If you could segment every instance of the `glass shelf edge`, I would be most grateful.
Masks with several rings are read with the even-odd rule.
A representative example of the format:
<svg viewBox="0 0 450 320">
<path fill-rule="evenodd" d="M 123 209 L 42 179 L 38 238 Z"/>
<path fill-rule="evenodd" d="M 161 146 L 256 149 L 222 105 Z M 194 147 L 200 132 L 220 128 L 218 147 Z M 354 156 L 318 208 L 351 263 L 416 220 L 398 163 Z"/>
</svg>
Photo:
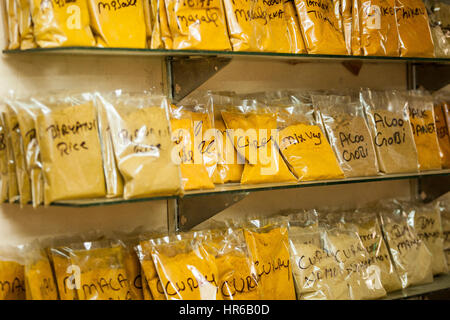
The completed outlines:
<svg viewBox="0 0 450 320">
<path fill-rule="evenodd" d="M 450 175 L 450 169 L 444 170 L 429 171 L 411 174 L 399 174 L 383 175 L 372 177 L 352 178 L 333 180 L 327 180 L 303 182 L 286 184 L 267 184 L 243 186 L 239 184 L 229 184 L 222 186 L 218 186 L 214 189 L 208 190 L 203 190 L 189 191 L 181 195 L 165 196 L 131 199 L 127 200 L 123 199 L 80 200 L 55 202 L 50 206 L 67 207 L 88 207 L 114 205 L 162 200 L 179 199 L 188 199 L 192 197 L 207 196 L 212 196 L 226 193 L 231 194 L 247 193 L 265 191 L 293 189 L 309 187 L 325 186 L 349 184 L 396 180 L 413 179 L 428 176 L 443 176 Z"/>
<path fill-rule="evenodd" d="M 159 57 L 175 57 L 198 56 L 218 56 L 236 58 L 242 58 L 246 57 L 259 58 L 287 59 L 306 60 L 350 61 L 357 60 L 362 61 L 385 62 L 416 62 L 441 63 L 445 64 L 450 63 L 450 58 L 432 58 L 410 57 L 396 57 L 374 56 L 329 55 L 321 54 L 299 54 L 285 53 L 263 52 L 247 52 L 225 51 L 191 50 L 176 50 L 154 49 L 113 48 L 83 47 L 59 47 L 57 48 L 39 48 L 23 50 L 3 50 L 2 52 L 7 55 L 20 54 L 45 53 L 62 54 L 81 54 L 128 55 L 143 55 Z"/>
<path fill-rule="evenodd" d="M 435 276 L 433 282 L 428 284 L 413 286 L 399 291 L 388 293 L 386 297 L 382 298 L 382 300 L 396 300 L 403 299 L 412 298 L 444 290 L 450 289 L 450 274 L 445 274 L 443 275 Z"/>
</svg>

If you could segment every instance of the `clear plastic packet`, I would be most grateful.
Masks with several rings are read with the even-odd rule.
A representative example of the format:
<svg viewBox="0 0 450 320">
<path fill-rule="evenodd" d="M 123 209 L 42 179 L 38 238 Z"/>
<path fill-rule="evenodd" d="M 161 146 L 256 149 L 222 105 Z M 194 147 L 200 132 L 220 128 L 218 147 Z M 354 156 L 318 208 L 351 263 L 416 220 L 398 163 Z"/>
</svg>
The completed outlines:
<svg viewBox="0 0 450 320">
<path fill-rule="evenodd" d="M 106 187 L 106 198 L 113 198 L 123 196 L 124 185 L 123 178 L 119 171 L 114 151 L 111 130 L 108 120 L 108 115 L 107 110 L 103 103 L 100 102 L 97 95 L 95 99 L 95 104 L 97 111 L 98 124 L 101 141 L 103 164 Z"/>
<path fill-rule="evenodd" d="M 316 117 L 320 119 L 320 124 L 323 124 L 323 132 L 326 132 L 329 141 L 339 162 L 339 165 L 347 178 L 353 177 L 374 176 L 378 175 L 378 164 L 372 137 L 364 115 L 364 109 L 360 102 L 354 100 L 349 96 L 325 95 L 312 95 L 314 105 L 316 109 Z"/>
<path fill-rule="evenodd" d="M 447 263 L 444 251 L 444 240 L 442 230 L 441 216 L 438 202 L 429 204 L 411 203 L 402 203 L 403 210 L 406 212 L 409 226 L 414 230 L 418 237 L 418 238 L 422 240 L 432 255 L 432 269 L 433 275 L 448 273 Z"/>
<path fill-rule="evenodd" d="M 284 6 L 283 1 L 267 2 L 260 0 L 249 1 L 243 0 L 223 0 L 227 21 L 230 40 L 234 51 L 251 51 L 274 52 L 280 52 L 289 53 L 291 49 L 290 40 L 288 32 L 288 24 L 284 14 Z"/>
<path fill-rule="evenodd" d="M 8 144 L 8 133 L 4 124 L 3 120 L 3 116 L 4 115 L 0 114 L 0 166 L 1 182 L 0 199 L 0 203 L 3 203 L 9 200 L 9 173 L 8 166 L 9 168 L 8 157 L 8 152 L 7 148 Z"/>
<path fill-rule="evenodd" d="M 8 195 L 9 203 L 13 203 L 19 200 L 20 196 L 19 195 L 18 178 L 16 172 L 16 166 L 15 162 L 11 136 L 12 135 L 11 130 L 9 126 L 7 115 L 7 111 L 5 109 L 2 113 L 2 118 L 6 136 L 6 147 L 7 159 L 8 167 L 7 165 L 8 177 Z"/>
<path fill-rule="evenodd" d="M 432 263 L 432 255 L 422 240 L 420 240 L 414 230 L 409 226 L 406 214 L 397 203 L 386 202 L 380 206 L 379 210 L 381 219 L 381 224 L 384 236 L 388 246 L 394 264 L 401 281 L 404 289 L 413 285 L 416 285 L 433 282 Z"/>
<path fill-rule="evenodd" d="M 220 184 L 232 182 L 239 182 L 241 179 L 245 161 L 236 151 L 234 147 L 233 142 L 227 134 L 226 127 L 221 114 L 221 111 L 232 105 L 234 93 L 221 93 L 209 92 L 209 102 L 214 115 L 214 128 L 216 131 L 216 145 L 218 152 L 217 156 L 218 156 L 217 166 L 212 176 L 213 182 L 216 184 Z"/>
<path fill-rule="evenodd" d="M 352 0 L 340 0 L 340 9 L 342 20 L 342 28 L 343 28 L 345 44 L 346 44 L 347 54 L 351 55 L 352 53 L 352 9 L 353 7 Z"/>
<path fill-rule="evenodd" d="M 151 3 L 150 5 L 151 0 L 143 0 L 144 13 L 144 17 L 146 26 L 146 47 L 150 49 L 151 43 L 152 29 L 152 25 L 153 21 L 151 9 Z"/>
<path fill-rule="evenodd" d="M 289 232 L 290 252 L 291 262 L 297 295 L 298 300 L 350 300 L 350 294 L 346 280 L 342 268 L 334 258 L 323 249 L 321 242 L 321 229 L 310 230 L 302 228 L 292 228 L 290 225 Z"/>
<path fill-rule="evenodd" d="M 87 0 L 76 0 L 69 2 L 64 1 L 40 0 L 30 0 L 32 19 L 34 25 L 33 29 L 35 40 L 39 47 L 45 48 L 50 47 L 73 46 L 95 46 L 96 42 L 90 26 L 90 18 Z"/>
<path fill-rule="evenodd" d="M 444 243 L 444 250 L 450 250 L 450 200 L 446 199 L 439 202 L 439 207 L 441 216 L 442 228 Z"/>
<path fill-rule="evenodd" d="M 441 169 L 441 165 L 440 152 L 436 130 L 433 99 L 431 95 L 418 91 L 409 91 L 408 100 L 408 113 L 416 146 L 420 171 L 433 170 L 437 170 Z"/>
<path fill-rule="evenodd" d="M 362 55 L 361 44 L 360 11 L 360 1 L 362 0 L 349 0 L 353 2 L 352 3 L 351 13 L 352 17 L 351 28 L 351 49 L 352 55 L 358 56 Z"/>
<path fill-rule="evenodd" d="M 178 50 L 188 49 L 203 50 L 230 51 L 231 47 L 228 35 L 224 10 L 222 0 L 213 0 L 206 2 L 196 2 L 194 1 L 188 2 L 177 0 L 165 0 L 167 11 L 169 26 L 173 39 L 173 49 Z"/>
<path fill-rule="evenodd" d="M 296 11 L 294 1 L 292 0 L 283 0 L 284 6 L 285 18 L 287 22 L 288 33 L 290 45 L 290 53 L 302 54 L 307 53 L 304 42 L 302 36 L 298 15 Z"/>
<path fill-rule="evenodd" d="M 342 226 L 346 229 L 356 231 L 358 235 L 369 255 L 369 259 L 367 261 L 367 265 L 377 272 L 380 277 L 381 283 L 387 293 L 403 289 L 402 288 L 402 284 L 392 261 L 388 248 L 384 239 L 379 221 L 375 210 L 370 208 L 361 208 L 354 211 L 345 213 L 342 220 Z"/>
<path fill-rule="evenodd" d="M 279 136 L 278 145 L 283 156 L 291 170 L 300 181 L 305 181 L 343 178 L 344 176 L 326 136 L 316 121 L 310 98 L 301 94 L 294 96 L 269 101 L 271 110 L 277 115 L 277 126 L 279 130 Z"/>
<path fill-rule="evenodd" d="M 26 296 L 25 289 L 25 272 L 23 259 L 20 255 L 20 250 L 17 249 L 23 246 L 16 247 L 10 246 L 1 246 L 0 251 L 0 301 L 7 300 L 25 300 Z"/>
<path fill-rule="evenodd" d="M 56 248 L 48 248 L 47 252 L 53 267 L 55 278 L 55 282 L 58 288 L 60 300 L 79 300 L 78 295 L 77 288 L 77 284 L 79 287 L 79 279 L 75 278 L 78 276 L 78 269 L 73 267 L 71 259 L 72 257 L 72 251 L 70 247 L 60 247 Z"/>
<path fill-rule="evenodd" d="M 366 118 L 371 131 L 377 156 L 380 171 L 384 173 L 410 173 L 418 171 L 418 159 L 417 152 L 407 111 L 406 97 L 401 92 L 395 91 L 376 91 L 368 89 L 363 89 L 360 93 L 361 102 L 365 109 Z"/>
<path fill-rule="evenodd" d="M 433 42 L 435 47 L 435 56 L 444 58 L 450 56 L 450 43 L 448 37 L 448 26 L 445 26 L 445 24 L 441 17 L 444 13 L 443 12 L 445 7 L 443 7 L 445 4 L 439 1 L 429 0 L 425 0 L 424 2 L 427 10 Z"/>
<path fill-rule="evenodd" d="M 26 300 L 59 300 L 59 295 L 54 272 L 46 251 L 36 245 L 29 245 L 21 248 L 22 255 L 23 254 L 25 270 L 25 284 Z"/>
<path fill-rule="evenodd" d="M 219 275 L 218 268 L 214 254 L 207 250 L 201 241 L 196 241 L 194 233 L 189 235 L 181 235 L 150 240 L 151 250 L 154 263 L 165 294 L 168 300 L 223 300 L 219 288 Z"/>
<path fill-rule="evenodd" d="M 100 139 L 99 135 L 97 114 L 92 95 L 88 94 L 69 94 L 62 92 L 56 95 L 31 99 L 39 106 L 39 113 L 36 118 L 35 123 L 43 168 L 44 182 L 44 201 L 46 205 L 59 200 L 83 199 L 104 197 L 106 193 Z"/>
<path fill-rule="evenodd" d="M 444 106 L 448 104 L 442 99 L 437 95 L 434 99 L 434 112 L 436 128 L 436 132 L 438 140 L 439 148 L 439 152 L 441 163 L 442 168 L 446 169 L 450 167 L 450 136 L 449 131 L 448 124 L 446 120 Z"/>
<path fill-rule="evenodd" d="M 8 32 L 7 31 L 8 37 L 8 42 L 7 49 L 12 50 L 19 49 L 21 40 L 20 38 L 19 21 L 19 14 L 16 0 L 6 0 L 4 3 L 5 7 L 4 8 L 6 15 L 6 25 Z"/>
<path fill-rule="evenodd" d="M 15 101 L 14 103 L 15 97 L 10 99 L 6 99 L 6 105 L 7 109 L 5 115 L 6 124 L 10 134 L 11 143 L 14 155 L 14 159 L 21 206 L 27 205 L 32 199 L 32 186 L 27 163 L 27 150 L 25 147 L 25 143 L 22 132 L 23 130 L 28 131 L 27 129 L 20 126 L 18 113 L 20 112 Z"/>
<path fill-rule="evenodd" d="M 176 162 L 180 164 L 183 190 L 208 189 L 213 189 L 214 185 L 212 177 L 217 166 L 218 159 L 217 152 L 217 146 L 214 132 L 212 131 L 213 125 L 213 114 L 207 103 L 193 99 L 179 104 L 176 106 L 172 105 L 170 109 L 170 120 L 172 132 L 172 139 L 176 146 Z"/>
<path fill-rule="evenodd" d="M 70 254 L 70 259 L 74 273 L 77 295 L 79 300 L 129 300 L 132 298 L 129 281 L 125 264 L 125 250 L 122 243 L 118 241 L 116 243 L 109 241 L 100 241 L 96 242 L 87 242 L 71 245 L 69 250 Z"/>
<path fill-rule="evenodd" d="M 295 288 L 292 273 L 292 266 L 290 262 L 289 247 L 289 238 L 287 221 L 285 219 L 266 221 L 263 219 L 251 219 L 243 228 L 244 236 L 250 255 L 255 266 L 262 300 L 296 300 Z"/>
<path fill-rule="evenodd" d="M 399 56 L 399 42 L 395 6 L 395 0 L 358 0 L 359 10 L 360 35 L 362 54 L 366 56 Z"/>
<path fill-rule="evenodd" d="M 221 111 L 222 117 L 227 128 L 227 133 L 232 141 L 239 156 L 246 159 L 246 163 L 241 178 L 241 184 L 245 184 L 279 182 L 295 182 L 296 178 L 290 171 L 287 165 L 283 159 L 276 143 L 278 135 L 276 114 L 255 99 L 245 99 L 235 98 L 232 106 Z"/>
<path fill-rule="evenodd" d="M 306 48 L 309 54 L 326 54 L 343 55 L 347 54 L 347 50 L 343 32 L 342 25 L 335 15 L 335 6 L 332 0 L 325 0 L 320 2 L 303 0 L 295 0 L 296 7 L 302 30 Z"/>
<path fill-rule="evenodd" d="M 400 56 L 405 57 L 434 57 L 434 46 L 430 29 L 428 15 L 424 4 L 422 0 L 396 0 L 395 5 L 396 15 L 400 45 Z"/>
<path fill-rule="evenodd" d="M 143 0 L 135 0 L 131 2 L 118 2 L 115 0 L 84 0 L 88 3 L 91 20 L 91 24 L 97 40 L 97 45 L 101 47 L 124 48 L 146 48 L 146 25 L 145 21 Z"/>
<path fill-rule="evenodd" d="M 21 41 L 20 44 L 20 49 L 25 50 L 35 48 L 37 46 L 34 39 L 33 26 L 31 15 L 31 9 L 29 0 L 16 0 L 18 9 L 18 17 L 20 36 Z"/>
<path fill-rule="evenodd" d="M 151 0 L 152 14 L 153 18 L 154 16 L 153 22 L 152 33 L 151 46 L 150 44 L 151 49 L 173 49 L 173 41 L 172 36 L 170 32 L 165 2 L 164 0 Z"/>
<path fill-rule="evenodd" d="M 142 272 L 140 262 L 136 252 L 134 248 L 139 242 L 139 238 L 124 238 L 120 240 L 125 244 L 124 253 L 124 262 L 125 268 L 129 282 L 131 300 L 144 300 L 144 287 L 145 281 L 142 276 Z"/>
<path fill-rule="evenodd" d="M 287 216 L 288 226 L 289 238 L 291 242 L 293 241 L 298 244 L 313 244 L 320 248 L 321 242 L 320 243 L 319 224 L 319 217 L 318 212 L 314 209 L 310 210 L 306 210 L 301 212 L 292 213 Z M 311 236 L 316 234 L 316 237 Z"/>
<path fill-rule="evenodd" d="M 175 146 L 171 138 L 171 132 L 168 116 L 167 101 L 165 97 L 143 93 L 125 93 L 118 91 L 105 95 L 96 94 L 96 100 L 103 104 L 107 111 L 115 155 L 119 170 L 124 180 L 124 199 L 163 195 L 179 194 L 181 187 L 180 170 L 178 165 L 174 163 L 171 154 Z"/>
</svg>

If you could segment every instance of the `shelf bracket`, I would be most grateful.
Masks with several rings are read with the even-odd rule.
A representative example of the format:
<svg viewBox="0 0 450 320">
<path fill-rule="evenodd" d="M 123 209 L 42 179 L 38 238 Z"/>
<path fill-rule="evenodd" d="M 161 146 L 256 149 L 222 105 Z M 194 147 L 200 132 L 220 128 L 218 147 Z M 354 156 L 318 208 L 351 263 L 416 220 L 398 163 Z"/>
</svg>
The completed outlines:
<svg viewBox="0 0 450 320">
<path fill-rule="evenodd" d="M 418 180 L 418 195 L 421 201 L 428 203 L 433 201 L 443 195 L 447 193 L 450 189 L 450 176 L 427 176 L 425 177 L 420 177 Z"/>
<path fill-rule="evenodd" d="M 167 57 L 166 63 L 169 80 L 169 85 L 170 95 L 175 103 L 180 101 L 200 86 L 223 68 L 230 63 L 232 59 L 227 57 L 219 57 L 214 56 L 210 57 Z"/>
<path fill-rule="evenodd" d="M 358 76 L 363 65 L 363 62 L 361 61 L 355 60 L 352 60 L 348 61 L 343 61 L 342 64 L 349 72 L 355 76 Z"/>
<path fill-rule="evenodd" d="M 200 196 L 179 198 L 177 201 L 179 223 L 178 221 L 178 231 L 187 231 L 231 206 L 247 197 L 250 192 L 242 192 L 237 194 L 221 193 Z"/>
</svg>

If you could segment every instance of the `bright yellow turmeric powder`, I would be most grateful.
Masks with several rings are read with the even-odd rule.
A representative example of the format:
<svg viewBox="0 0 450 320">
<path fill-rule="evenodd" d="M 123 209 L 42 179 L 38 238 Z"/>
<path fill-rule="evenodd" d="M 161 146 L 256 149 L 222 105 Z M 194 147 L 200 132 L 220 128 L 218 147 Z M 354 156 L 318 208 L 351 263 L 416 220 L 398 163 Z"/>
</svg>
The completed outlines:
<svg viewBox="0 0 450 320">
<path fill-rule="evenodd" d="M 168 17 L 167 14 L 165 1 L 163 0 L 152 0 L 152 6 L 154 5 L 154 1 L 156 2 L 156 9 L 157 7 L 156 16 L 156 26 L 153 27 L 157 29 L 151 34 L 156 37 L 155 41 L 152 40 L 151 49 L 173 49 L 173 39 L 169 27 Z M 156 35 L 156 31 L 158 34 Z"/>
<path fill-rule="evenodd" d="M 48 0 L 31 0 L 32 18 L 34 25 L 34 34 L 36 42 L 40 47 L 79 46 L 95 46 L 95 40 L 90 27 L 90 21 L 87 0 L 62 1 Z"/>
<path fill-rule="evenodd" d="M 14 261 L 0 260 L 0 300 L 25 300 L 25 294 L 24 271 L 24 266 Z"/>
<path fill-rule="evenodd" d="M 59 295 L 61 300 L 78 300 L 77 292 L 75 287 L 76 281 L 73 272 L 70 268 L 72 264 L 70 257 L 70 251 L 63 248 L 51 248 L 49 251 L 49 256 L 52 262 L 55 274 L 55 279 L 58 289 Z"/>
<path fill-rule="evenodd" d="M 306 50 L 301 31 L 299 23 L 299 19 L 294 5 L 293 0 L 284 0 L 284 5 L 285 17 L 287 24 L 288 30 L 288 34 L 290 46 L 290 53 L 295 53 L 299 54 L 306 53 Z"/>
<path fill-rule="evenodd" d="M 232 50 L 228 36 L 222 0 L 197 1 L 165 0 L 168 16 L 169 27 L 173 38 L 173 49 L 221 50 Z"/>
<path fill-rule="evenodd" d="M 137 255 L 132 247 L 128 247 L 124 249 L 124 265 L 127 275 L 128 280 L 129 278 L 130 296 L 131 300 L 144 300 L 143 288 L 144 280 L 141 275 L 141 267 Z"/>
<path fill-rule="evenodd" d="M 347 51 L 342 28 L 342 24 L 337 19 L 335 12 L 335 6 L 332 0 L 306 1 L 308 0 L 295 0 L 296 7 L 300 22 L 306 47 L 309 54 L 326 54 L 345 55 Z"/>
<path fill-rule="evenodd" d="M 152 246 L 151 241 L 141 241 L 139 245 L 136 247 L 139 259 L 141 263 L 141 269 L 145 278 L 148 289 L 153 300 L 166 300 L 165 293 L 160 280 L 158 276 L 152 256 Z M 144 295 L 146 294 L 144 290 Z"/>
<path fill-rule="evenodd" d="M 124 2 L 113 0 L 88 0 L 92 23 L 94 32 L 98 35 L 97 41 L 99 46 L 107 47 L 130 48 L 146 48 L 146 25 L 145 21 L 143 0 L 135 0 L 130 2 Z"/>
<path fill-rule="evenodd" d="M 287 228 L 283 226 L 276 226 L 268 225 L 260 229 L 252 228 L 244 228 L 244 236 L 252 259 L 255 265 L 261 293 L 261 299 L 266 300 L 295 300 L 296 297 L 290 261 L 288 232 Z"/>
<path fill-rule="evenodd" d="M 35 252 L 38 256 L 36 260 L 32 262 L 25 265 L 25 272 L 26 294 L 27 300 L 59 300 L 59 297 L 56 283 L 50 263 L 44 251 L 39 252 Z"/>
<path fill-rule="evenodd" d="M 14 154 L 10 134 L 10 130 L 6 118 L 6 112 L 2 112 L 2 120 L 4 131 L 5 144 L 6 148 L 7 164 L 8 189 L 8 195 L 9 203 L 13 203 L 18 200 L 19 196 L 18 185 L 16 171 L 16 167 L 14 159 Z"/>
<path fill-rule="evenodd" d="M 450 139 L 448 125 L 446 122 L 444 112 L 443 106 L 439 103 L 434 105 L 434 110 L 435 116 L 436 130 L 439 144 L 440 152 L 441 164 L 443 168 L 450 168 Z"/>
<path fill-rule="evenodd" d="M 247 160 L 241 179 L 241 184 L 265 183 L 270 182 L 292 182 L 296 181 L 294 175 L 290 172 L 288 167 L 282 158 L 276 145 L 272 138 L 272 134 L 276 131 L 277 122 L 275 113 L 258 113 L 256 112 L 242 113 L 231 111 L 222 111 L 222 116 L 227 128 L 233 130 L 233 142 L 238 153 Z"/>
<path fill-rule="evenodd" d="M 361 45 L 360 22 L 360 0 L 348 0 L 352 2 L 351 15 L 351 54 L 357 56 L 361 55 L 362 54 Z"/>
</svg>

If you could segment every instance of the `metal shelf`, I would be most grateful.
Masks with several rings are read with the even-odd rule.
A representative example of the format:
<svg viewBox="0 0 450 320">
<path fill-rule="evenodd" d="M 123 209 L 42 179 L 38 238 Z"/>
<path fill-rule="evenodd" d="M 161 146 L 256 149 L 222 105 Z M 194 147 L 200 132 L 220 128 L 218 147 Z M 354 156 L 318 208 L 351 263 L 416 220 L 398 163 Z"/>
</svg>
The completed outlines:
<svg viewBox="0 0 450 320">
<path fill-rule="evenodd" d="M 396 300 L 403 299 L 412 298 L 448 289 L 450 289 L 450 275 L 442 275 L 434 277 L 434 281 L 432 283 L 410 287 L 402 290 L 390 293 L 383 300 Z"/>
</svg>

